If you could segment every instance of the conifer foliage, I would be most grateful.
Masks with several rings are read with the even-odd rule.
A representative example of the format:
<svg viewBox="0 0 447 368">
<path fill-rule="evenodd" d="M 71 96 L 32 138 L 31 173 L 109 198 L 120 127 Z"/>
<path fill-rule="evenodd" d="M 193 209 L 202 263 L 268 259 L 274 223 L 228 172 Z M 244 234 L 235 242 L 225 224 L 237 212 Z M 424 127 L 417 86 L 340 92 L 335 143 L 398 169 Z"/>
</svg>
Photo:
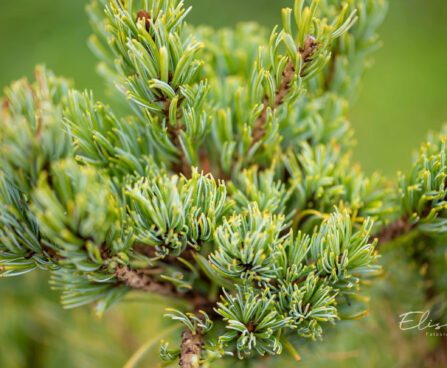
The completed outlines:
<svg viewBox="0 0 447 368">
<path fill-rule="evenodd" d="M 186 301 L 184 310 L 170 308 L 165 315 L 184 327 L 180 346 L 161 345 L 161 358 L 184 367 L 209 367 L 218 359 L 259 359 L 264 355 L 280 355 L 285 349 L 295 357 L 299 338 L 321 339 L 328 323 L 367 316 L 368 308 L 359 294 L 365 281 L 380 273 L 376 243 L 384 244 L 411 231 L 430 236 L 447 232 L 445 137 L 432 136 L 408 175 L 401 174 L 393 187 L 378 175 L 367 176 L 351 163 L 352 134 L 346 115 L 357 86 L 378 43 L 376 33 L 387 8 L 384 0 L 297 0 L 282 12 L 282 25 L 270 31 L 252 23 L 216 31 L 206 27 L 194 28 L 184 22 L 190 9 L 180 0 L 96 0 L 87 8 L 95 33 L 89 42 L 101 61 L 99 70 L 110 84 L 115 86 L 127 108 L 126 114 L 115 114 L 112 108 L 96 100 L 91 92 L 79 92 L 41 66 L 35 70 L 35 81 L 20 80 L 5 90 L 0 121 L 0 275 L 13 277 L 39 268 L 51 272 L 51 285 L 62 292 L 62 304 L 68 308 L 94 302 L 100 316 L 133 289 Z"/>
</svg>

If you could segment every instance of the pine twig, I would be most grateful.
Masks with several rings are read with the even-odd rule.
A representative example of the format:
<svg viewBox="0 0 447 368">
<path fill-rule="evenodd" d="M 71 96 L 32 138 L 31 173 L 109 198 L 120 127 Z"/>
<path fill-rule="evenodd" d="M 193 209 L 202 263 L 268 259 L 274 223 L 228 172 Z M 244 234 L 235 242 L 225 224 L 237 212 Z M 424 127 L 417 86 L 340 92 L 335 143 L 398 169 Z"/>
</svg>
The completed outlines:
<svg viewBox="0 0 447 368">
<path fill-rule="evenodd" d="M 183 129 L 181 125 L 180 114 L 178 114 L 176 123 L 169 120 L 169 111 L 171 100 L 166 96 L 158 100 L 163 102 L 165 106 L 164 114 L 167 122 L 167 130 L 169 135 L 175 146 L 179 152 L 179 162 L 173 164 L 172 169 L 177 173 L 182 173 L 185 177 L 190 178 L 191 176 L 191 167 L 189 163 L 183 150 L 182 145 L 180 139 L 180 135 Z M 142 9 L 137 13 L 136 22 L 143 21 L 146 31 L 150 31 L 151 18 L 150 14 L 146 11 Z M 170 86 L 173 76 L 170 70 L 169 71 L 169 79 L 168 83 Z M 180 102 L 181 103 L 183 99 L 181 99 Z"/>
<path fill-rule="evenodd" d="M 168 123 L 168 132 L 172 139 L 174 144 L 180 153 L 180 161 L 173 165 L 173 170 L 178 173 L 182 173 L 186 178 L 190 178 L 192 173 L 191 171 L 191 167 L 187 159 L 182 147 L 180 139 L 180 135 L 182 130 L 180 123 L 180 119 L 178 119 L 175 127 Z"/>
<path fill-rule="evenodd" d="M 183 368 L 197 368 L 201 367 L 201 352 L 203 344 L 203 336 L 200 331 L 199 327 L 195 333 L 186 326 L 182 334 L 182 340 L 180 349 L 180 353 L 179 366 Z M 198 317 L 199 315 L 197 312 L 196 314 Z"/>
<path fill-rule="evenodd" d="M 373 237 L 378 240 L 378 247 L 379 247 L 407 233 L 412 230 L 414 226 L 408 223 L 408 218 L 399 218 L 399 219 L 391 223 L 380 231 L 380 232 Z"/>
<path fill-rule="evenodd" d="M 290 90 L 290 84 L 293 79 L 295 72 L 295 68 L 292 60 L 289 60 L 283 73 L 280 87 L 275 96 L 272 108 L 273 111 L 277 109 L 282 103 L 284 98 Z M 255 122 L 253 130 L 251 147 L 252 146 L 261 140 L 266 134 L 265 127 L 267 120 L 267 111 L 270 106 L 270 102 L 268 97 L 264 97 L 264 107 L 260 115 Z"/>
<path fill-rule="evenodd" d="M 261 140 L 262 140 L 266 133 L 265 127 L 267 120 L 267 113 L 269 106 L 274 112 L 284 101 L 284 99 L 290 91 L 291 86 L 290 85 L 296 73 L 295 66 L 290 58 L 283 72 L 281 83 L 278 90 L 277 90 L 273 101 L 270 101 L 267 95 L 264 99 L 264 107 L 260 115 L 255 122 L 253 130 L 251 147 Z M 305 64 L 309 62 L 316 49 L 318 45 L 315 41 L 314 37 L 307 35 L 304 41 L 304 45 L 298 49 Z"/>
<path fill-rule="evenodd" d="M 130 288 L 166 296 L 177 296 L 177 293 L 172 284 L 166 283 L 161 282 L 153 278 L 148 275 L 138 271 L 133 270 L 126 266 L 117 266 L 115 273 L 117 280 L 125 284 Z"/>
</svg>

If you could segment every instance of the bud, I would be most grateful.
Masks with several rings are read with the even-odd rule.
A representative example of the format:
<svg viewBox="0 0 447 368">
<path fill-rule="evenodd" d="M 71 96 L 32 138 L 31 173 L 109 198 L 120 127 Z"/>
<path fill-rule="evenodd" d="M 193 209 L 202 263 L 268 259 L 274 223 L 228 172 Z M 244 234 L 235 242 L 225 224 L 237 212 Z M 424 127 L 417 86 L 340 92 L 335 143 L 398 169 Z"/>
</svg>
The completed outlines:
<svg viewBox="0 0 447 368">
<path fill-rule="evenodd" d="M 151 17 L 149 13 L 148 12 L 144 10 L 140 10 L 137 14 L 136 22 L 137 22 L 142 19 L 145 20 L 145 27 L 148 32 L 150 28 L 150 21 Z"/>
</svg>

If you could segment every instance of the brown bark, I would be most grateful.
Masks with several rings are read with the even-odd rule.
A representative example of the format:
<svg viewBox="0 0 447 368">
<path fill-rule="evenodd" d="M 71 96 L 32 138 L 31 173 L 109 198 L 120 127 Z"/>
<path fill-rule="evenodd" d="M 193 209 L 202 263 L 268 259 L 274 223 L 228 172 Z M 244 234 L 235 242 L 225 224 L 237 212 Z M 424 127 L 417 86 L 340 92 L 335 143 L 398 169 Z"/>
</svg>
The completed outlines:
<svg viewBox="0 0 447 368">
<path fill-rule="evenodd" d="M 153 293 L 164 296 L 179 298 L 189 302 L 194 306 L 195 310 L 205 310 L 209 315 L 213 315 L 213 310 L 214 304 L 201 294 L 195 290 L 191 290 L 187 292 L 181 292 L 177 291 L 174 285 L 167 281 L 158 280 L 155 276 L 164 270 L 162 266 L 155 269 L 132 270 L 129 266 L 118 265 L 115 270 L 115 275 L 118 282 L 122 283 L 131 288 L 140 291 Z"/>
<path fill-rule="evenodd" d="M 126 266 L 117 266 L 115 272 L 117 280 L 125 284 L 131 288 L 147 292 L 155 293 L 160 295 L 169 296 L 177 296 L 177 292 L 172 284 L 159 281 L 152 277 L 144 273 L 139 271 L 133 270 Z"/>
<path fill-rule="evenodd" d="M 200 160 L 201 168 L 204 174 L 206 175 L 212 172 L 211 164 L 208 156 L 208 152 L 204 149 L 203 148 L 200 152 Z"/>
<path fill-rule="evenodd" d="M 262 140 L 266 133 L 265 127 L 267 120 L 267 110 L 270 106 L 274 112 L 283 102 L 284 99 L 290 91 L 291 86 L 290 85 L 296 73 L 295 67 L 291 59 L 289 61 L 284 70 L 279 88 L 276 92 L 274 99 L 274 101 L 270 101 L 268 97 L 266 96 L 263 101 L 264 107 L 260 115 L 255 122 L 253 130 L 251 146 Z M 315 43 L 315 38 L 309 35 L 307 35 L 304 41 L 304 45 L 298 49 L 304 63 L 311 61 L 311 58 L 319 44 Z"/>
<path fill-rule="evenodd" d="M 295 74 L 295 68 L 291 59 L 284 70 L 280 86 L 275 96 L 273 103 L 272 110 L 276 110 L 282 103 L 285 96 L 289 93 L 290 89 L 290 84 Z M 251 147 L 252 146 L 261 140 L 265 136 L 266 132 L 265 127 L 267 120 L 267 111 L 270 106 L 270 102 L 267 96 L 264 99 L 264 107 L 260 115 L 255 122 L 253 130 Z"/>
<path fill-rule="evenodd" d="M 179 366 L 183 368 L 197 368 L 201 367 L 201 354 L 203 343 L 203 335 L 197 330 L 195 334 L 186 326 L 182 334 L 182 340 L 180 349 L 179 362 Z"/>
<path fill-rule="evenodd" d="M 214 309 L 215 303 L 196 292 L 192 291 L 188 293 L 183 293 L 177 292 L 174 286 L 168 282 L 159 281 L 153 277 L 151 270 L 133 270 L 129 267 L 119 265 L 115 271 L 116 277 L 118 281 L 134 289 L 154 293 L 161 295 L 177 297 L 189 301 L 193 306 L 197 317 L 202 319 L 205 317 L 198 311 L 203 310 L 211 317 L 214 313 Z M 179 365 L 183 368 L 197 368 L 201 367 L 201 354 L 204 337 L 199 326 L 194 333 L 187 326 L 182 334 L 182 340 L 180 350 L 180 356 Z M 143 248 L 140 244 L 138 248 Z M 147 255 L 151 255 L 151 250 Z M 189 256 L 186 252 L 185 257 Z"/>
<path fill-rule="evenodd" d="M 170 122 L 168 117 L 169 115 L 169 108 L 170 102 L 168 99 L 165 103 L 167 106 L 165 115 L 167 119 L 167 130 L 176 148 L 178 149 L 180 157 L 179 158 L 179 162 L 175 163 L 172 168 L 175 172 L 183 174 L 186 178 L 190 178 L 192 173 L 190 165 L 183 150 L 180 140 L 180 135 L 183 129 L 182 128 L 179 116 L 176 122 Z"/>
<path fill-rule="evenodd" d="M 58 254 L 58 253 L 48 246 L 44 245 L 42 245 L 42 250 L 46 252 L 49 258 L 49 260 L 53 259 L 54 260 L 59 261 L 64 259 L 64 257 Z"/>
<path fill-rule="evenodd" d="M 408 218 L 401 218 L 391 223 L 380 231 L 380 232 L 373 237 L 374 238 L 378 239 L 378 248 L 384 244 L 389 242 L 394 239 L 399 237 L 412 230 L 413 226 L 408 223 Z"/>
</svg>

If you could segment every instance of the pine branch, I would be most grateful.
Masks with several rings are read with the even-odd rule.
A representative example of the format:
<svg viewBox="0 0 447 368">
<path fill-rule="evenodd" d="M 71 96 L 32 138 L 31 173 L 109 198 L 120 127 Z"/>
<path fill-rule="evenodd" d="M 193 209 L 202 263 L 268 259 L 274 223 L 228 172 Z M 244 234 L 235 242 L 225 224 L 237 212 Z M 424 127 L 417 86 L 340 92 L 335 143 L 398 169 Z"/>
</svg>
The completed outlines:
<svg viewBox="0 0 447 368">
<path fill-rule="evenodd" d="M 233 31 L 196 30 L 183 23 L 187 12 L 181 0 L 123 1 L 100 0 L 106 7 L 106 19 L 97 3 L 89 9 L 97 35 L 91 41 L 103 62 L 101 72 L 124 93 L 133 114 L 121 120 L 110 108 L 96 101 L 90 93 L 68 92 L 67 85 L 50 74 L 36 74 L 37 83 L 19 82 L 11 87 L 2 106 L 0 130 L 0 273 L 5 276 L 18 275 L 39 268 L 51 271 L 51 285 L 62 292 L 64 306 L 73 307 L 94 302 L 100 316 L 132 289 L 185 300 L 193 313 L 169 308 L 167 316 L 185 326 L 181 345 L 171 350 L 163 343 L 160 356 L 167 361 L 179 360 L 180 367 L 210 366 L 226 356 L 250 361 L 280 354 L 284 343 L 293 351 L 295 336 L 320 340 L 329 323 L 366 316 L 368 308 L 359 292 L 361 284 L 379 273 L 375 237 L 383 244 L 414 230 L 416 235 L 432 236 L 447 233 L 447 178 L 445 137 L 430 140 L 408 176 L 400 175 L 397 186 L 388 188 L 380 175 L 367 176 L 351 162 L 352 137 L 347 119 L 347 97 L 363 73 L 366 58 L 375 43 L 374 33 L 385 8 L 382 0 L 354 0 L 349 2 L 296 0 L 294 9 L 283 9 L 283 29 L 266 33 L 260 26 L 244 25 Z M 436 274 L 428 273 L 427 299 L 436 293 Z M 401 216 L 372 237 L 373 219 L 379 225 Z M 216 172 L 229 180 L 222 182 L 193 168 L 200 165 L 205 173 Z M 436 266 L 432 259 L 418 256 L 417 262 Z M 359 8 L 360 23 L 355 25 L 355 7 Z M 355 303 L 352 314 L 343 313 Z"/>
</svg>

